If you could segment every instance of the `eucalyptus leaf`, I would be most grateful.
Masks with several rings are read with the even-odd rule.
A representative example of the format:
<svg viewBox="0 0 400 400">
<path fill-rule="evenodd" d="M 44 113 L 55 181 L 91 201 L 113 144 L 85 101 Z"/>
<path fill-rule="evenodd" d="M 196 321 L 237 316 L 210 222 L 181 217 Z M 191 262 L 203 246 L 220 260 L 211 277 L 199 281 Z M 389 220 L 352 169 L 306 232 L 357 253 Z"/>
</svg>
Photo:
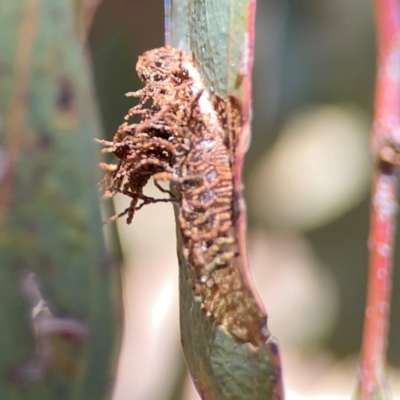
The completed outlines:
<svg viewBox="0 0 400 400">
<path fill-rule="evenodd" d="M 236 202 L 239 212 L 236 234 L 240 244 L 240 267 L 245 286 L 249 289 L 262 314 L 266 314 L 252 285 L 247 263 L 245 236 L 246 223 L 244 202 L 242 198 L 241 168 L 250 130 L 249 125 L 251 101 L 251 71 L 255 2 L 250 0 L 175 0 L 172 4 L 171 29 L 171 39 L 172 45 L 184 51 L 187 56 L 192 59 L 201 76 L 207 90 L 226 99 L 230 96 L 236 98 L 242 106 L 242 117 L 243 125 L 236 149 L 236 160 L 232 160 L 232 167 L 235 172 L 235 188 Z M 192 284 L 194 278 L 192 268 L 185 261 L 181 232 L 177 229 L 180 272 L 180 310 L 181 338 L 186 361 L 196 387 L 202 398 L 207 400 L 278 399 L 283 398 L 279 352 L 274 338 L 270 335 L 262 345 L 240 341 L 208 317 L 195 297 Z M 261 326 L 256 329 L 266 330 L 266 326 Z"/>
<path fill-rule="evenodd" d="M 31 400 L 75 399 L 96 400 L 109 398 L 120 328 L 114 312 L 120 305 L 119 276 L 106 252 L 96 184 L 98 180 L 93 138 L 99 136 L 100 126 L 95 109 L 90 77 L 82 47 L 76 32 L 76 15 L 73 2 L 60 0 L 1 0 L 0 8 L 0 247 L 0 399 Z"/>
</svg>

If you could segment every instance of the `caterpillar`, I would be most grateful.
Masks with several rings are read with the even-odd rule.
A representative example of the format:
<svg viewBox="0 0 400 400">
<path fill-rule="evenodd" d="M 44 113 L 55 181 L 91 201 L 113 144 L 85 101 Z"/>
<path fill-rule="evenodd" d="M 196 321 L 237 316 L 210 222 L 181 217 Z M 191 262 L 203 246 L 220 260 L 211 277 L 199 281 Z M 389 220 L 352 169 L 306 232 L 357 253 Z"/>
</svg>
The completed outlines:
<svg viewBox="0 0 400 400">
<path fill-rule="evenodd" d="M 105 147 L 102 153 L 113 153 L 119 160 L 117 165 L 101 164 L 102 168 L 108 172 L 102 182 L 105 187 L 105 196 L 110 197 L 119 192 L 132 198 L 129 207 L 111 219 L 127 216 L 127 223 L 131 223 L 135 212 L 146 204 L 158 202 L 173 201 L 178 205 L 178 221 L 183 244 L 183 255 L 187 264 L 194 273 L 193 289 L 195 300 L 199 302 L 206 315 L 241 341 L 257 343 L 269 336 L 262 328 L 266 326 L 266 316 L 257 306 L 241 275 L 238 245 L 235 232 L 236 208 L 234 195 L 233 172 L 236 143 L 241 127 L 241 114 L 239 101 L 231 97 L 227 101 L 206 90 L 192 60 L 185 56 L 180 50 L 168 46 L 148 51 L 140 56 L 136 68 L 144 87 L 136 92 L 129 92 L 128 96 L 139 98 L 139 103 L 129 111 L 111 142 L 99 140 Z M 154 199 L 143 194 L 144 185 L 152 178 L 162 192 L 168 194 L 168 198 Z M 174 193 L 162 188 L 159 183 L 164 179 L 174 183 Z M 127 123 L 135 116 L 141 118 L 138 123 Z"/>
</svg>

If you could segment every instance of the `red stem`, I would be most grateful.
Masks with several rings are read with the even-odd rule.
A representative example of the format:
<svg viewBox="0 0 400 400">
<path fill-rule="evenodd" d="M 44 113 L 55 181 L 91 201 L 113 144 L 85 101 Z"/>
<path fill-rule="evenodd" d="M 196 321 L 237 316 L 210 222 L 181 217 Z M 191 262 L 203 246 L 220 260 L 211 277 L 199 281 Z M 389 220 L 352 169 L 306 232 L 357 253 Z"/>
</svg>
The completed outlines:
<svg viewBox="0 0 400 400">
<path fill-rule="evenodd" d="M 239 240 L 239 250 L 243 266 L 242 271 L 243 277 L 250 287 L 252 280 L 248 263 L 246 236 L 247 225 L 245 204 L 242 192 L 243 188 L 242 183 L 242 175 L 244 156 L 250 139 L 251 123 L 252 91 L 252 74 L 254 55 L 255 25 L 256 0 L 249 0 L 247 28 L 247 42 L 246 40 L 247 49 L 242 49 L 246 54 L 246 58 L 244 75 L 243 120 L 243 124 L 237 147 L 235 162 L 234 176 L 236 195 L 240 212 L 236 224 Z M 264 308 L 261 299 L 254 289 L 253 294 L 260 309 Z"/>
<path fill-rule="evenodd" d="M 391 286 L 392 258 L 395 228 L 395 219 L 397 204 L 397 167 L 386 160 L 390 158 L 395 160 L 400 138 L 400 9 L 399 0 L 375 0 L 377 40 L 378 46 L 378 67 L 376 83 L 376 92 L 375 111 L 372 138 L 372 148 L 377 161 L 372 187 L 370 235 L 369 243 L 370 261 L 367 301 L 365 316 L 362 350 L 360 384 L 361 400 L 373 399 L 378 393 L 385 395 L 385 383 L 384 372 L 385 368 L 389 325 L 389 317 Z"/>
</svg>

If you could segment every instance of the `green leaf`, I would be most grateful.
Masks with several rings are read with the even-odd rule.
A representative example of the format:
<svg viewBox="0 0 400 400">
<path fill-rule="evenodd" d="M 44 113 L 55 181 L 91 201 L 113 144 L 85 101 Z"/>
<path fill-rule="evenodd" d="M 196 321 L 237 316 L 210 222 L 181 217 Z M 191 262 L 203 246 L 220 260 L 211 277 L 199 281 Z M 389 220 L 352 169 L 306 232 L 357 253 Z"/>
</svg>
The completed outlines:
<svg viewBox="0 0 400 400">
<path fill-rule="evenodd" d="M 193 1 L 183 0 L 176 0 L 172 2 L 171 33 L 171 39 L 173 46 L 183 49 L 188 55 L 193 52 L 196 64 L 202 74 L 205 85 L 211 88 L 217 93 L 223 96 L 234 92 L 237 88 L 240 78 L 239 67 L 241 52 L 246 44 L 248 17 L 250 1 L 239 1 L 225 0 L 217 1 L 197 0 Z"/>
<path fill-rule="evenodd" d="M 90 76 L 76 31 L 76 23 L 73 2 L 61 0 L 2 0 L 0 7 L 0 247 L 0 399 L 75 399 L 96 400 L 108 398 L 116 348 L 119 343 L 119 327 L 114 312 L 120 301 L 118 272 L 111 264 L 105 249 L 99 205 L 93 138 L 99 135 L 99 124 L 94 105 Z"/>
<path fill-rule="evenodd" d="M 244 202 L 242 198 L 241 171 L 244 153 L 248 142 L 251 105 L 251 74 L 255 1 L 249 0 L 238 1 L 230 0 L 176 0 L 172 2 L 171 37 L 172 45 L 183 50 L 188 56 L 192 56 L 196 67 L 200 73 L 206 88 L 226 99 L 231 95 L 240 101 L 243 125 L 236 149 L 236 156 L 233 162 L 235 181 L 235 202 L 239 211 L 239 215 L 236 226 L 236 236 L 239 240 L 240 256 L 240 268 L 244 286 L 248 288 L 253 302 L 266 317 L 265 312 L 252 285 L 247 262 L 245 235 L 246 223 Z M 200 303 L 194 299 L 192 284 L 194 277 L 191 267 L 185 261 L 180 228 L 177 232 L 180 269 L 180 311 L 181 337 L 186 361 L 196 387 L 203 399 L 209 400 L 278 399 L 283 398 L 279 354 L 277 344 L 271 336 L 261 344 L 240 341 L 222 327 L 213 322 L 201 308 Z M 255 327 L 258 331 L 266 330 L 266 326 Z"/>
</svg>

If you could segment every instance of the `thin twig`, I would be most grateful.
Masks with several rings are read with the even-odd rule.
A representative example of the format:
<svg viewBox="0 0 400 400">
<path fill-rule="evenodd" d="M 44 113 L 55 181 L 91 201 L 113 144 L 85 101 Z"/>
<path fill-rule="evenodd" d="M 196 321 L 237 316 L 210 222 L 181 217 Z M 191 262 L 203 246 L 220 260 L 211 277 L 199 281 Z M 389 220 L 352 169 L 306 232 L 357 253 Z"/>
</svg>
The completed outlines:
<svg viewBox="0 0 400 400">
<path fill-rule="evenodd" d="M 398 178 L 400 133 L 400 4 L 398 0 L 375 0 L 376 22 L 378 53 L 378 66 L 376 82 L 376 90 L 375 111 L 372 138 L 372 150 L 376 160 L 376 166 L 372 186 L 371 215 L 369 247 L 370 255 L 370 264 L 367 299 L 362 348 L 362 355 L 360 377 L 360 394 L 362 400 L 386 398 L 388 394 L 385 379 L 385 373 L 387 346 L 389 326 L 389 316 L 391 289 L 392 259 L 394 241 Z"/>
</svg>

